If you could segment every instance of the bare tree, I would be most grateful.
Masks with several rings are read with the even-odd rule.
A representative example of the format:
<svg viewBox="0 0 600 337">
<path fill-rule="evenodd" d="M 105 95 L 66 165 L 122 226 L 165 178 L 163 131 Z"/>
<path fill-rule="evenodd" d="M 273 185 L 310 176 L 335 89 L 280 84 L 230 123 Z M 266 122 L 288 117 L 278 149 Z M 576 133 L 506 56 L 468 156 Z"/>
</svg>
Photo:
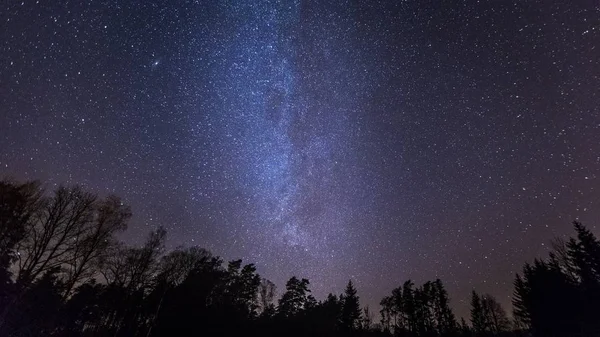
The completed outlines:
<svg viewBox="0 0 600 337">
<path fill-rule="evenodd" d="M 146 336 L 151 336 L 152 331 L 163 304 L 164 299 L 168 291 L 184 282 L 185 280 L 192 271 L 208 261 L 214 258 L 212 254 L 207 250 L 199 247 L 193 247 L 186 249 L 178 248 L 163 257 L 160 263 L 155 283 L 155 289 L 163 288 L 160 292 L 160 296 L 154 312 L 149 319 L 150 323 Z"/>
<path fill-rule="evenodd" d="M 192 247 L 186 249 L 178 248 L 162 258 L 159 269 L 159 279 L 165 281 L 172 286 L 176 286 L 182 283 L 191 271 L 214 257 L 208 250 L 197 247 Z"/>
<path fill-rule="evenodd" d="M 92 222 L 87 222 L 75 238 L 72 244 L 73 246 L 66 255 L 63 261 L 65 289 L 64 294 L 65 298 L 69 296 L 73 288 L 79 283 L 94 276 L 98 265 L 101 260 L 109 251 L 110 246 L 115 242 L 115 234 L 120 231 L 126 229 L 128 220 L 131 216 L 130 208 L 124 205 L 118 197 L 110 196 L 105 199 L 97 202 L 94 208 L 94 214 Z"/>
<path fill-rule="evenodd" d="M 78 186 L 68 188 L 60 186 L 52 196 L 41 201 L 40 210 L 33 215 L 27 225 L 27 237 L 17 245 L 18 255 L 18 270 L 17 283 L 22 287 L 28 287 L 37 277 L 50 270 L 60 268 L 68 254 L 72 253 L 74 244 L 94 218 L 94 211 L 96 196 L 90 193 L 85 192 Z"/>
<path fill-rule="evenodd" d="M 481 296 L 481 304 L 483 311 L 487 327 L 491 333 L 497 333 L 504 332 L 510 330 L 511 326 L 510 320 L 509 320 L 505 311 L 497 300 L 491 295 L 487 294 Z"/>
<path fill-rule="evenodd" d="M 121 245 L 117 245 L 110 247 L 109 253 L 101 260 L 101 272 L 109 285 L 117 285 L 131 291 L 139 290 L 151 285 L 154 277 L 157 273 L 159 269 L 158 261 L 164 250 L 164 243 L 166 236 L 166 230 L 162 226 L 151 233 L 142 247 L 136 248 L 126 248 Z"/>
<path fill-rule="evenodd" d="M 106 255 L 100 259 L 100 271 L 110 288 L 122 290 L 123 297 L 118 299 L 119 303 L 112 312 L 108 313 L 104 320 L 104 324 L 114 329 L 114 335 L 117 336 L 123 327 L 132 322 L 142 319 L 139 305 L 135 299 L 141 296 L 156 283 L 156 279 L 159 269 L 159 259 L 164 253 L 164 243 L 166 236 L 166 231 L 162 226 L 150 233 L 146 241 L 142 247 L 131 248 L 120 245 L 111 246 Z M 145 318 L 146 325 L 152 321 Z"/>
</svg>

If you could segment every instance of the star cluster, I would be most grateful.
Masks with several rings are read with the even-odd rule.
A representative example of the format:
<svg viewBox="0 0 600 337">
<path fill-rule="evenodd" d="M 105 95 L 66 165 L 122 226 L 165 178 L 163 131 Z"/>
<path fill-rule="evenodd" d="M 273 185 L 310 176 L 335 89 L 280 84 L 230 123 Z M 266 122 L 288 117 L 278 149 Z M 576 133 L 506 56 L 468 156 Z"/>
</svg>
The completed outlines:
<svg viewBox="0 0 600 337">
<path fill-rule="evenodd" d="M 50 184 L 77 183 L 101 194 L 116 193 L 133 206 L 134 219 L 123 239 L 135 244 L 159 224 L 169 229 L 169 245 L 201 245 L 226 258 L 256 262 L 260 272 L 281 287 L 292 274 L 309 278 L 316 297 L 340 291 L 350 277 L 356 282 L 363 303 L 375 307 L 383 296 L 409 277 L 418 282 L 439 277 L 446 282 L 460 316 L 465 314 L 470 289 L 495 294 L 509 306 L 513 277 L 525 261 L 545 254 L 550 239 L 570 233 L 569 221 L 579 218 L 598 234 L 600 189 L 600 8 L 595 1 L 558 2 L 536 1 L 336 1 L 195 1 L 98 1 L 86 4 L 49 1 L 10 1 L 0 6 L 0 176 L 43 180 Z"/>
</svg>

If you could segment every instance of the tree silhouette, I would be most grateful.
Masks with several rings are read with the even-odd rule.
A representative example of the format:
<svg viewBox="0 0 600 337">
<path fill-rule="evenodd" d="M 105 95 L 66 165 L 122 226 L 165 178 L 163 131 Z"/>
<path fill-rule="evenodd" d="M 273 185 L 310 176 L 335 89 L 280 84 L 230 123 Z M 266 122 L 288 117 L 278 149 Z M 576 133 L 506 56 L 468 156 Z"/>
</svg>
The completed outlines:
<svg viewBox="0 0 600 337">
<path fill-rule="evenodd" d="M 85 329 L 93 331 L 97 329 L 101 323 L 99 319 L 106 309 L 100 306 L 100 299 L 106 289 L 104 285 L 98 283 L 93 279 L 76 288 L 73 294 L 65 304 L 62 313 L 62 319 L 61 321 L 63 334 L 67 336 L 76 336 Z"/>
<path fill-rule="evenodd" d="M 204 249 L 196 247 L 192 247 L 187 249 L 179 248 L 162 257 L 154 283 L 154 286 L 148 297 L 148 306 L 149 325 L 147 335 L 150 335 L 154 328 L 159 317 L 163 319 L 161 322 L 164 326 L 164 315 L 165 306 L 169 309 L 174 310 L 176 309 L 169 308 L 171 297 L 176 296 L 176 291 L 188 278 L 193 271 L 206 269 L 208 273 L 208 270 L 216 269 L 220 265 L 221 261 L 213 257 L 211 253 Z"/>
<path fill-rule="evenodd" d="M 517 275 L 514 283 L 515 289 L 513 300 L 515 318 L 520 325 L 530 329 L 535 336 L 595 336 L 600 334 L 600 323 L 596 317 L 600 317 L 600 270 L 598 262 L 600 258 L 600 243 L 591 232 L 578 222 L 574 222 L 574 228 L 577 234 L 577 238 L 572 238 L 564 245 L 555 243 L 554 248 L 547 261 L 537 259 L 531 264 L 526 264 L 521 275 Z"/>
<path fill-rule="evenodd" d="M 274 314 L 275 310 L 273 302 L 275 296 L 276 288 L 275 284 L 267 279 L 261 278 L 259 289 L 259 310 L 262 316 L 271 316 Z"/>
<path fill-rule="evenodd" d="M 4 180 L 0 181 L 0 284 L 6 286 L 9 281 L 11 274 L 8 268 L 17 258 L 15 250 L 15 246 L 24 238 L 29 224 L 41 207 L 42 197 L 43 193 L 39 182 L 29 182 L 22 184 Z"/>
<path fill-rule="evenodd" d="M 359 298 L 357 295 L 357 292 L 351 280 L 347 283 L 344 293 L 340 298 L 342 308 L 341 313 L 340 319 L 340 323 L 342 330 L 348 333 L 358 329 L 360 325 L 361 311 L 360 307 Z"/>
<path fill-rule="evenodd" d="M 43 191 L 41 190 L 39 182 L 27 182 L 22 184 L 7 180 L 0 180 L 0 332 L 7 319 L 12 307 L 18 299 L 17 289 L 15 285 L 12 281 L 12 267 L 19 257 L 16 247 L 26 237 L 28 225 L 40 210 L 42 203 Z"/>
<path fill-rule="evenodd" d="M 471 320 L 473 325 L 473 329 L 476 335 L 496 335 L 510 330 L 511 327 L 510 322 L 504 310 L 500 304 L 493 296 L 488 294 L 480 295 L 474 291 L 472 292 L 471 309 Z"/>
<path fill-rule="evenodd" d="M 489 328 L 492 333 L 496 334 L 508 331 L 511 327 L 506 313 L 498 301 L 491 295 L 486 294 L 481 297 L 482 306 L 484 310 L 486 320 L 486 324 Z"/>
<path fill-rule="evenodd" d="M 474 333 L 478 335 L 484 334 L 487 330 L 484 311 L 480 296 L 474 291 L 472 291 L 471 304 L 471 309 L 470 313 L 471 317 L 471 322 L 473 329 Z"/>
<path fill-rule="evenodd" d="M 27 289 L 19 306 L 15 310 L 18 314 L 16 328 L 15 332 L 29 335 L 40 336 L 46 336 L 51 334 L 55 328 L 58 315 L 56 308 L 60 308 L 61 304 L 61 295 L 62 285 L 60 279 L 56 276 L 58 269 L 48 270 Z"/>
<path fill-rule="evenodd" d="M 362 329 L 365 330 L 370 331 L 373 327 L 373 322 L 374 316 L 369 307 L 370 306 L 365 306 L 363 309 L 362 315 L 362 319 L 360 324 Z"/>
<path fill-rule="evenodd" d="M 432 297 L 433 312 L 436 323 L 436 329 L 439 335 L 444 336 L 455 335 L 458 329 L 458 324 L 455 316 L 450 307 L 450 302 L 447 291 L 445 289 L 441 280 L 438 279 L 432 283 L 432 294 L 429 295 Z"/>
<path fill-rule="evenodd" d="M 129 246 L 117 240 L 116 234 L 125 229 L 132 212 L 115 195 L 101 198 L 78 187 L 60 187 L 47 193 L 38 182 L 19 183 L 2 179 L 0 188 L 0 336 L 33 336 L 73 337 L 80 336 L 145 337 L 208 335 L 231 336 L 381 336 L 390 337 L 551 336 L 600 336 L 600 241 L 582 224 L 574 222 L 575 237 L 566 240 L 554 239 L 548 259 L 536 259 L 515 276 L 513 303 L 514 328 L 499 303 L 492 295 L 471 293 L 470 327 L 462 317 L 459 325 L 451 308 L 450 298 L 441 280 L 427 281 L 418 286 L 408 279 L 381 300 L 380 324 L 373 324 L 372 312 L 366 306 L 362 311 L 356 287 L 350 280 L 340 296 L 330 294 L 322 302 L 311 296 L 308 279 L 290 278 L 275 308 L 275 284 L 258 274 L 254 265 L 235 260 L 224 263 L 223 259 L 200 247 L 178 247 L 168 253 L 165 248 L 166 232 L 162 226 L 151 232 L 141 247 Z"/>
<path fill-rule="evenodd" d="M 277 310 L 279 315 L 286 318 L 290 318 L 299 314 L 305 307 L 308 301 L 308 294 L 310 291 L 308 288 L 309 282 L 306 278 L 300 280 L 294 276 L 287 281 L 286 286 L 286 290 L 280 299 Z"/>
<path fill-rule="evenodd" d="M 464 318 L 461 318 L 460 323 L 459 331 L 459 335 L 466 337 L 470 336 L 472 335 L 472 331 L 471 329 L 466 322 Z"/>
<path fill-rule="evenodd" d="M 83 190 L 79 187 L 61 187 L 54 192 L 53 196 L 46 198 L 42 201 L 40 209 L 27 224 L 26 231 L 31 234 L 26 236 L 25 240 L 19 242 L 18 249 L 20 253 L 18 260 L 18 268 L 17 283 L 21 288 L 26 288 L 39 276 L 50 270 L 60 268 L 65 262 L 73 248 L 73 242 L 77 242 L 85 228 L 93 219 L 93 214 L 96 196 Z"/>
<path fill-rule="evenodd" d="M 127 222 L 131 216 L 130 208 L 124 205 L 118 197 L 110 196 L 105 199 L 98 201 L 94 206 L 94 213 L 91 221 L 81 228 L 69 252 L 65 255 L 64 262 L 61 267 L 63 271 L 65 280 L 65 285 L 64 298 L 68 297 L 75 285 L 94 276 L 96 268 L 107 255 L 111 246 L 115 243 L 115 234 L 120 231 L 124 230 L 127 226 Z"/>
<path fill-rule="evenodd" d="M 450 336 L 458 334 L 458 324 L 454 315 L 450 307 L 449 298 L 441 280 L 425 282 L 422 286 L 415 288 L 411 280 L 405 282 L 402 287 L 397 288 L 393 290 L 391 296 L 385 297 L 381 303 L 382 309 L 381 313 L 382 317 L 382 325 L 384 330 L 397 335 L 432 336 Z"/>
<path fill-rule="evenodd" d="M 178 251 L 174 256 L 165 260 L 165 264 L 174 264 L 179 266 L 176 278 L 169 280 L 170 286 L 163 289 L 156 287 L 151 296 L 154 300 L 154 315 L 156 316 L 151 335 L 163 336 L 170 335 L 185 335 L 196 328 L 201 323 L 207 332 L 216 329 L 220 322 L 214 318 L 219 313 L 224 312 L 218 304 L 218 300 L 226 298 L 223 292 L 226 288 L 225 281 L 228 273 L 222 265 L 223 261 L 206 251 L 191 249 Z M 173 270 L 172 266 L 164 266 L 163 272 Z M 180 262 L 173 263 L 175 255 Z"/>
</svg>

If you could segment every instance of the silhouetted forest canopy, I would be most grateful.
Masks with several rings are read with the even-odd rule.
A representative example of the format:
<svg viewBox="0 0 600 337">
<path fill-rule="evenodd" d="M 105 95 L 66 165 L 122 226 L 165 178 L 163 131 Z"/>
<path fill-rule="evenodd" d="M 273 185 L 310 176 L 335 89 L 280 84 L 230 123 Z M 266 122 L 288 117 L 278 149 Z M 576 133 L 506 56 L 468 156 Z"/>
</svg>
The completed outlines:
<svg viewBox="0 0 600 337">
<path fill-rule="evenodd" d="M 403 282 L 381 301 L 381 310 L 376 316 L 371 308 L 361 306 L 357 290 L 351 280 L 340 294 L 331 294 L 319 301 L 311 295 L 309 279 L 291 277 L 279 293 L 274 284 L 258 274 L 254 265 L 237 260 L 227 262 L 204 249 L 196 247 L 165 250 L 166 231 L 160 227 L 150 233 L 140 247 L 129 246 L 116 239 L 118 233 L 125 230 L 132 215 L 129 207 L 116 196 L 100 197 L 77 186 L 56 188 L 52 192 L 36 181 L 22 183 L 3 179 L 0 183 L 0 336 L 371 336 L 600 336 L 600 241 L 580 223 L 574 222 L 574 236 L 568 240 L 554 240 L 549 257 L 527 263 L 515 278 L 512 310 L 509 314 L 492 295 L 472 292 L 470 317 L 458 319 L 452 311 L 451 300 L 440 279 L 417 285 L 410 280 Z"/>
</svg>

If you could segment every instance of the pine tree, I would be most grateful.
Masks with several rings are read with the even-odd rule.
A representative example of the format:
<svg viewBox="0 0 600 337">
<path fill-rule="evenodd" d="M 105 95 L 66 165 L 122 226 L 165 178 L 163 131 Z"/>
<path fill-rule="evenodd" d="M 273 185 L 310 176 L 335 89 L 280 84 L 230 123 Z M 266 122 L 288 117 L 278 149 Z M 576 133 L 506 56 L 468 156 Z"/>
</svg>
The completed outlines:
<svg viewBox="0 0 600 337">
<path fill-rule="evenodd" d="M 460 327 L 460 335 L 466 337 L 471 335 L 471 329 L 466 322 L 464 318 L 461 318 Z"/>
<path fill-rule="evenodd" d="M 405 323 L 405 327 L 408 331 L 417 333 L 416 332 L 418 328 L 415 299 L 413 287 L 414 286 L 413 281 L 409 280 L 404 283 L 402 290 L 402 303 L 396 304 L 401 307 L 401 311 L 403 314 Z"/>
<path fill-rule="evenodd" d="M 433 306 L 435 319 L 437 324 L 437 330 L 441 336 L 449 335 L 453 334 L 457 329 L 458 324 L 449 304 L 449 298 L 447 292 L 444 287 L 440 279 L 437 279 L 433 284 L 434 292 L 435 294 Z"/>
<path fill-rule="evenodd" d="M 480 297 L 473 289 L 472 293 L 471 306 L 471 322 L 474 333 L 479 334 L 484 333 L 487 329 L 485 322 L 485 316 L 483 308 Z"/>
<path fill-rule="evenodd" d="M 518 326 L 530 329 L 534 336 L 572 336 L 575 331 L 582 336 L 600 335 L 600 308 L 600 243 L 591 232 L 578 222 L 574 222 L 574 228 L 577 234 L 576 238 L 570 238 L 566 244 L 559 242 L 553 248 L 548 261 L 535 259 L 533 264 L 526 264 L 521 275 L 517 275 L 515 280 L 514 313 Z"/>
<path fill-rule="evenodd" d="M 571 239 L 567 246 L 574 261 L 580 275 L 582 283 L 588 286 L 598 286 L 600 283 L 600 241 L 584 226 L 579 222 L 575 221 L 573 224 L 577 234 L 577 240 Z"/>
<path fill-rule="evenodd" d="M 288 318 L 292 317 L 304 310 L 308 299 L 308 293 L 311 291 L 308 289 L 309 281 L 305 279 L 300 280 L 294 276 L 287 281 L 286 286 L 286 291 L 279 300 L 278 311 L 279 315 Z"/>
<path fill-rule="evenodd" d="M 357 329 L 359 325 L 361 316 L 361 311 L 360 307 L 359 298 L 357 295 L 357 292 L 351 280 L 350 280 L 347 285 L 343 296 L 342 309 L 340 320 L 340 324 L 343 331 L 352 331 Z"/>
<path fill-rule="evenodd" d="M 513 314 L 515 321 L 517 325 L 524 329 L 531 329 L 530 300 L 530 296 L 531 290 L 529 286 L 528 282 L 524 281 L 522 277 L 517 273 L 514 283 L 514 288 L 512 304 L 513 304 Z M 526 265 L 526 270 L 530 265 Z"/>
</svg>

